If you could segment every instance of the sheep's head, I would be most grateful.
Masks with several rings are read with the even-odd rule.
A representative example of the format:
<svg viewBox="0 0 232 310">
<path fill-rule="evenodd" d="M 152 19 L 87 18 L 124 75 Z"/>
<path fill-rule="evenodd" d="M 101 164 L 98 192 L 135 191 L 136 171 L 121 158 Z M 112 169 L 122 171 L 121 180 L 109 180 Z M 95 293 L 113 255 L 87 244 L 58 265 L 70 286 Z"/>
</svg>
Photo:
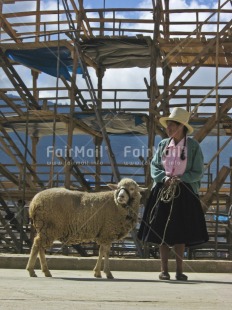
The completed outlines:
<svg viewBox="0 0 232 310">
<path fill-rule="evenodd" d="M 145 191 L 148 189 L 139 187 L 137 183 L 133 180 L 129 178 L 124 178 L 117 184 L 107 184 L 110 188 L 115 190 L 115 200 L 116 204 L 121 204 L 119 205 L 125 206 L 129 205 L 131 201 L 137 197 L 141 198 L 140 192 Z"/>
</svg>

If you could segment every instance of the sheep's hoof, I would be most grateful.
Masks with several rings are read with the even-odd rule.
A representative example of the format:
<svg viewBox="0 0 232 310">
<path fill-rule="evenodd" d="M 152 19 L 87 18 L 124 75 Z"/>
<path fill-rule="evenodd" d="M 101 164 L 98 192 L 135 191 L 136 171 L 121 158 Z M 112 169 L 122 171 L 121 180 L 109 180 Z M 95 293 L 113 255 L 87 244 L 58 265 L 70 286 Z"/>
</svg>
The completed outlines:
<svg viewBox="0 0 232 310">
<path fill-rule="evenodd" d="M 107 279 L 114 279 L 114 278 L 111 272 L 105 276 L 107 276 Z"/>
<path fill-rule="evenodd" d="M 46 278 L 47 277 L 52 277 L 52 275 L 49 271 L 45 271 L 47 272 L 44 272 Z"/>
<path fill-rule="evenodd" d="M 94 277 L 98 278 L 102 278 L 101 273 L 99 272 L 95 272 L 94 275 Z"/>
<path fill-rule="evenodd" d="M 28 269 L 29 275 L 31 277 L 37 277 L 37 276 L 34 270 L 33 271 L 29 271 Z"/>
</svg>

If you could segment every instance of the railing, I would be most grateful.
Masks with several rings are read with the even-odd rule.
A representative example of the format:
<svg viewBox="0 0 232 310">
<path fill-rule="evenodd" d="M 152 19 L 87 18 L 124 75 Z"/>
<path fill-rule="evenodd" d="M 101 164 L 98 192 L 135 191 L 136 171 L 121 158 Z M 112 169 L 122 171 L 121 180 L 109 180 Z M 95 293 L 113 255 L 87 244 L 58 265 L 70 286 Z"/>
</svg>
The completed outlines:
<svg viewBox="0 0 232 310">
<path fill-rule="evenodd" d="M 141 89 L 108 89 L 104 88 L 102 91 L 102 97 L 101 101 L 102 105 L 102 111 L 121 111 L 128 112 L 149 113 L 149 101 L 150 101 L 147 88 Z M 48 87 L 46 88 L 38 88 L 37 90 L 39 101 L 41 104 L 43 110 L 48 110 L 53 111 L 57 101 L 59 103 L 57 107 L 59 113 L 68 113 L 70 108 L 70 97 L 66 88 L 62 86 L 56 95 L 56 89 L 53 87 Z M 169 104 L 170 109 L 173 106 L 185 107 L 187 102 L 187 107 L 191 112 L 205 96 L 205 94 L 212 90 L 213 87 L 209 86 L 183 86 L 172 99 Z M 217 96 L 216 93 L 212 93 L 207 99 L 201 107 L 200 115 L 204 117 L 213 114 L 211 113 L 207 113 L 209 107 L 213 108 L 215 111 L 216 101 L 218 97 L 219 105 L 223 104 L 226 99 L 230 96 L 231 88 L 230 86 L 220 86 Z M 5 116 L 15 116 L 15 111 L 11 111 L 10 107 L 2 102 L 1 105 L 1 110 L 4 112 Z M 91 104 L 91 99 L 88 95 L 88 89 L 79 89 L 82 94 L 83 94 L 88 105 Z M 2 91 L 12 95 L 16 90 L 12 88 L 4 88 Z M 18 97 L 10 97 L 15 104 L 19 104 L 23 101 Z M 45 98 L 44 96 L 44 92 L 50 93 Z M 164 90 L 163 86 L 160 86 L 161 93 Z M 74 107 L 78 110 L 78 104 Z M 93 90 L 97 93 L 97 89 Z M 32 89 L 28 88 L 31 92 Z M 205 108 L 205 110 L 201 110 Z"/>
<path fill-rule="evenodd" d="M 127 36 L 144 35 L 152 36 L 154 31 L 153 8 L 151 4 L 151 8 L 113 8 L 85 9 L 86 16 L 84 20 L 89 26 L 91 30 L 91 34 L 95 36 L 103 36 L 107 35 L 112 36 Z M 58 32 L 58 21 L 54 20 L 47 21 L 49 16 L 59 17 L 59 31 L 60 39 L 67 39 L 66 33 L 70 31 L 65 10 L 61 8 L 55 10 L 31 11 L 8 13 L 4 13 L 4 18 L 9 21 L 17 34 L 17 38 L 25 38 L 29 41 L 33 42 L 54 40 L 57 36 Z M 217 9 L 192 9 L 170 10 L 161 9 L 162 14 L 161 31 L 161 36 L 166 38 L 183 37 L 192 33 L 192 38 L 207 37 L 215 36 L 215 28 L 217 24 L 215 17 L 218 11 Z M 223 27 L 231 15 L 232 9 L 221 8 L 220 15 L 219 27 Z M 75 23 L 78 23 L 79 10 L 70 10 Z M 2 28 L 2 39 L 8 42 L 13 40 L 9 38 L 8 34 Z M 86 28 L 83 26 L 81 33 L 82 36 L 85 36 Z M 205 22 L 206 18 L 212 15 L 212 18 Z M 3 7 L 7 7 L 6 3 Z M 197 30 L 193 33 L 196 28 Z"/>
</svg>

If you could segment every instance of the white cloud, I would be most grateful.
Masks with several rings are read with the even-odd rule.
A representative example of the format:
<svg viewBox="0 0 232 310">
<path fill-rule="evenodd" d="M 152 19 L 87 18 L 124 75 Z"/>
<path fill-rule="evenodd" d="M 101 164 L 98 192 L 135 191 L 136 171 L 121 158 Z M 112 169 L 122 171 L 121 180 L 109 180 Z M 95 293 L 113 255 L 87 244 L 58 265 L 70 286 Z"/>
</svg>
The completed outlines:
<svg viewBox="0 0 232 310">
<path fill-rule="evenodd" d="M 144 77 L 146 77 L 149 83 L 149 69 L 132 68 L 130 69 L 108 69 L 105 73 L 103 80 L 103 88 L 145 89 Z M 200 68 L 187 83 L 187 85 L 215 85 L 215 69 Z M 208 8 L 213 5 L 213 8 L 217 8 L 217 1 L 210 2 L 210 4 L 206 1 L 200 1 L 170 0 L 169 5 L 170 9 L 183 9 Z M 25 4 L 28 11 L 35 10 L 35 2 L 23 2 L 17 2 L 13 5 L 4 5 L 4 8 L 7 8 L 8 12 L 21 11 L 25 10 Z M 138 13 L 142 19 L 152 19 L 152 0 L 145 0 L 143 1 L 135 1 L 135 7 L 137 3 L 138 8 L 151 8 L 151 11 Z M 39 75 L 38 84 L 39 87 L 55 87 L 57 79 L 43 73 Z M 17 69 L 20 75 L 28 87 L 32 87 L 32 80 L 31 71 L 27 68 L 22 66 L 18 66 Z M 44 1 L 41 1 L 41 10 L 57 10 L 57 0 Z M 127 28 L 154 29 L 152 24 L 128 24 L 123 24 L 123 27 Z M 179 13 L 170 15 L 171 21 L 186 21 L 186 14 L 181 14 Z M 90 68 L 89 70 L 94 88 L 97 88 L 97 79 L 95 71 Z M 174 66 L 170 81 L 172 81 L 185 68 L 175 68 Z M 79 76 L 77 76 L 77 85 L 81 88 L 86 88 L 86 82 Z M 157 72 L 157 80 L 159 85 L 163 85 L 163 78 L 160 68 Z M 57 16 L 46 15 L 42 18 L 45 21 L 57 20 Z M 142 96 L 146 97 L 146 93 L 141 94 L 142 93 L 131 93 L 131 99 Z M 200 13 L 200 21 L 204 21 L 209 15 L 209 13 Z M 228 20 L 229 14 L 223 13 L 219 15 L 221 20 Z M 121 12 L 117 13 L 117 17 L 123 19 L 127 17 L 126 13 Z M 196 21 L 196 15 L 193 13 L 187 15 L 189 20 Z M 195 25 L 191 26 L 184 26 L 185 31 L 191 31 L 195 29 Z M 205 26 L 203 31 L 214 30 L 215 32 L 215 26 Z M 5 76 L 1 76 L 1 81 L 2 85 L 7 85 L 7 79 Z M 223 76 L 226 70 L 220 67 L 218 75 Z M 171 30 L 180 30 L 182 26 L 173 25 Z M 88 16 L 96 17 L 96 13 L 89 13 Z M 44 92 L 44 96 L 49 96 L 49 92 Z M 106 6 L 110 7 L 110 1 L 108 1 Z M 60 0 L 60 7 L 62 10 L 62 5 Z M 110 13 L 106 13 L 106 17 L 109 16 Z M 61 14 L 60 19 L 65 18 Z M 31 31 L 30 26 L 27 31 Z M 229 8 L 229 2 L 226 7 Z M 218 17 L 215 15 L 214 20 Z M 228 80 L 224 82 L 228 84 Z"/>
</svg>

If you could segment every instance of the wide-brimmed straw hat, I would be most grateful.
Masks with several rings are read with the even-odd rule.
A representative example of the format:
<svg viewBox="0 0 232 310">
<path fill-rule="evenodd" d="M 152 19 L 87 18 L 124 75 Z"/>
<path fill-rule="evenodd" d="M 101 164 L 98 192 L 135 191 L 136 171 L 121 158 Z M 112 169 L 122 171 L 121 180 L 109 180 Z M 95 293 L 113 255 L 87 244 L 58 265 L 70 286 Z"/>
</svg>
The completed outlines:
<svg viewBox="0 0 232 310">
<path fill-rule="evenodd" d="M 171 113 L 168 117 L 161 117 L 159 120 L 159 121 L 163 127 L 167 128 L 167 121 L 174 121 L 183 124 L 188 130 L 188 134 L 191 134 L 194 130 L 192 126 L 188 124 L 190 117 L 190 113 L 184 109 L 179 107 L 177 107 L 173 109 Z"/>
</svg>

